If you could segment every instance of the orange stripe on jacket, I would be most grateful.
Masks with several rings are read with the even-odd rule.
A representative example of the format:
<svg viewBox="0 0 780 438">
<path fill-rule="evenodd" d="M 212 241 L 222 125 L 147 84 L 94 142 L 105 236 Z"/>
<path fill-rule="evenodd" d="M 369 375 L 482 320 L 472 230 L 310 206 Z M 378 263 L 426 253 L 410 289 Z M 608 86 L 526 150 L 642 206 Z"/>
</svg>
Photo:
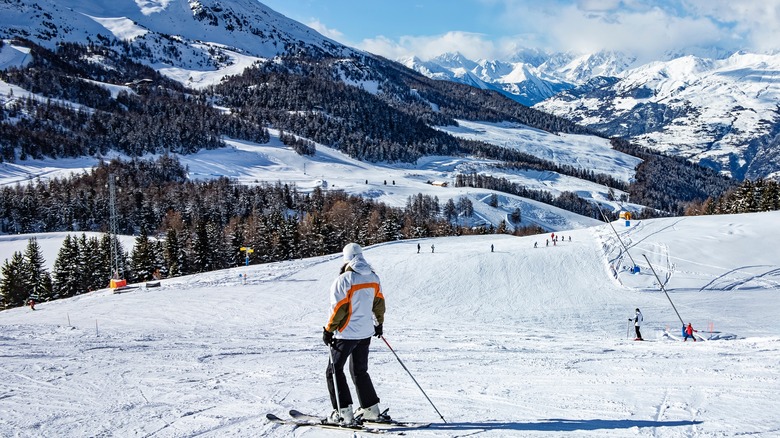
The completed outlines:
<svg viewBox="0 0 780 438">
<path fill-rule="evenodd" d="M 337 303 L 329 320 L 327 327 L 337 325 L 337 329 L 341 332 L 347 327 L 351 318 L 352 312 L 351 300 L 355 291 L 363 289 L 370 288 L 374 290 L 374 297 L 378 296 L 384 299 L 380 289 L 380 285 L 377 283 L 363 283 L 351 286 L 347 292 L 345 298 Z M 347 313 L 346 317 L 342 323 L 338 325 L 335 319 L 339 312 L 339 309 L 345 305 L 347 305 Z"/>
</svg>

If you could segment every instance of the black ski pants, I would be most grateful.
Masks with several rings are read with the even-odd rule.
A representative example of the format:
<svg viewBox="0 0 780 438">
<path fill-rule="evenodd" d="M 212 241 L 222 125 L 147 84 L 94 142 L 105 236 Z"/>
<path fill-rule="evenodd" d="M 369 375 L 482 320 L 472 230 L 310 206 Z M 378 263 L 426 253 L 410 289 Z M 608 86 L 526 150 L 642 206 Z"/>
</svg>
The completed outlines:
<svg viewBox="0 0 780 438">
<path fill-rule="evenodd" d="M 333 358 L 333 363 L 329 361 L 326 374 L 328 388 L 333 409 L 343 408 L 353 403 L 351 395 L 344 372 L 344 366 L 350 357 L 350 372 L 355 388 L 360 406 L 366 408 L 376 404 L 380 401 L 376 393 L 368 371 L 368 357 L 371 337 L 360 340 L 352 340 L 336 339 L 330 348 Z M 333 380 L 334 368 L 338 387 L 339 405 L 336 402 L 336 393 Z"/>
<path fill-rule="evenodd" d="M 636 338 L 639 339 L 643 339 L 641 334 L 640 331 L 640 326 L 635 326 Z"/>
</svg>

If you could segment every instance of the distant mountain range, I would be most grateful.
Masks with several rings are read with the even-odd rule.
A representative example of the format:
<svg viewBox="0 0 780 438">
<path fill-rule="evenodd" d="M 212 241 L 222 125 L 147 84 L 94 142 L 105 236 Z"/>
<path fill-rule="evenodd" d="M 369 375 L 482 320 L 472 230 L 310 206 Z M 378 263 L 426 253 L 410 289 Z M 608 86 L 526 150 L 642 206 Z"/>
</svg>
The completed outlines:
<svg viewBox="0 0 780 438">
<path fill-rule="evenodd" d="M 605 106 L 611 104 L 609 92 L 633 66 L 634 59 L 609 51 L 594 56 L 552 55 L 529 49 L 505 62 L 471 62 L 458 55 L 440 57 L 425 75 L 383 58 L 339 44 L 253 0 L 0 0 L 0 38 L 6 41 L 0 49 L 0 102 L 6 109 L 0 120 L 0 158 L 7 162 L 19 158 L 98 156 L 110 149 L 134 156 L 224 147 L 224 137 L 260 143 L 268 140 L 267 127 L 285 132 L 285 140 L 305 151 L 309 142 L 329 146 L 358 160 L 391 163 L 413 163 L 425 156 L 472 156 L 515 168 L 551 171 L 608 185 L 629 193 L 632 201 L 664 211 L 679 211 L 684 202 L 718 196 L 727 186 L 679 165 L 665 181 L 654 173 L 673 165 L 667 160 L 621 142 L 621 152 L 640 157 L 645 167 L 637 166 L 636 181 L 620 182 L 591 168 L 559 165 L 553 158 L 534 156 L 520 137 L 500 144 L 458 137 L 440 129 L 461 120 L 525 126 L 555 134 L 591 135 L 603 140 L 604 135 L 583 125 L 607 129 L 603 120 L 580 119 L 581 125 L 550 112 L 573 118 L 570 113 L 538 104 L 534 107 L 518 104 L 514 91 L 527 93 L 530 103 L 581 93 L 603 93 Z M 469 86 L 455 82 L 456 73 L 470 81 Z M 452 80 L 433 80 L 425 76 L 436 74 Z M 504 185 L 503 181 L 483 181 L 479 184 Z M 503 77 L 505 82 L 489 82 L 490 77 Z M 473 86 L 501 93 L 475 90 Z M 639 83 L 641 97 L 647 93 Z"/>
<path fill-rule="evenodd" d="M 641 145 L 687 158 L 737 179 L 780 178 L 780 152 L 778 106 L 780 102 L 780 55 L 764 55 L 739 52 L 726 56 L 714 50 L 715 58 L 669 55 L 666 60 L 639 65 L 635 57 L 617 52 L 601 52 L 583 55 L 524 50 L 508 60 L 470 60 L 458 53 L 447 53 L 425 62 L 417 58 L 398 59 L 401 63 L 431 78 L 465 83 L 479 88 L 496 90 L 519 102 L 568 119 L 608 135 L 628 138 Z"/>
</svg>

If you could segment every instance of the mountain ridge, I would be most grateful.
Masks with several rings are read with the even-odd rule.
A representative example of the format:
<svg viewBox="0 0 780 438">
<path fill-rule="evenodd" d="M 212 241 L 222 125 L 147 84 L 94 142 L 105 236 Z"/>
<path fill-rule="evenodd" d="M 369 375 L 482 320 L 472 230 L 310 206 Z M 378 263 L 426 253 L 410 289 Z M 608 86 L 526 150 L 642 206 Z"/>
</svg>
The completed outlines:
<svg viewBox="0 0 780 438">
<path fill-rule="evenodd" d="M 568 119 L 608 135 L 628 138 L 642 146 L 684 157 L 737 179 L 780 178 L 780 154 L 775 146 L 780 129 L 777 109 L 780 99 L 780 55 L 739 52 L 728 54 L 713 50 L 714 58 L 670 53 L 662 60 L 639 64 L 636 58 L 627 54 L 605 51 L 590 54 L 548 53 L 541 64 L 538 53 L 533 64 L 525 62 L 522 56 L 515 57 L 513 62 L 498 60 L 470 60 L 466 58 L 443 55 L 424 61 L 417 58 L 400 59 L 406 66 L 435 79 L 469 83 L 481 88 L 492 88 L 519 102 Z M 501 69 L 481 68 L 486 64 L 502 65 Z"/>
</svg>

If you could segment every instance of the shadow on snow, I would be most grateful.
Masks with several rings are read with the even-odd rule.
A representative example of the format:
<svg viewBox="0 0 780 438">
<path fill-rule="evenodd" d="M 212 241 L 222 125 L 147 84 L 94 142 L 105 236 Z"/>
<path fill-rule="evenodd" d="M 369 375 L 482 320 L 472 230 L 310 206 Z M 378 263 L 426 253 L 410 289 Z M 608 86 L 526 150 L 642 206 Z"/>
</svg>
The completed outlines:
<svg viewBox="0 0 780 438">
<path fill-rule="evenodd" d="M 598 419 L 586 420 L 549 419 L 538 422 L 488 422 L 480 423 L 472 422 L 450 423 L 435 423 L 430 425 L 429 429 L 440 430 L 467 430 L 482 429 L 486 431 L 497 430 L 532 431 L 568 431 L 614 429 L 673 427 L 681 427 L 699 425 L 704 421 L 662 421 L 640 420 L 604 420 Z"/>
</svg>

